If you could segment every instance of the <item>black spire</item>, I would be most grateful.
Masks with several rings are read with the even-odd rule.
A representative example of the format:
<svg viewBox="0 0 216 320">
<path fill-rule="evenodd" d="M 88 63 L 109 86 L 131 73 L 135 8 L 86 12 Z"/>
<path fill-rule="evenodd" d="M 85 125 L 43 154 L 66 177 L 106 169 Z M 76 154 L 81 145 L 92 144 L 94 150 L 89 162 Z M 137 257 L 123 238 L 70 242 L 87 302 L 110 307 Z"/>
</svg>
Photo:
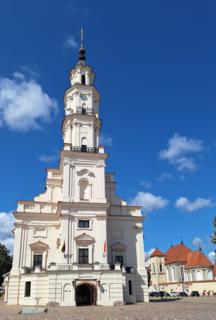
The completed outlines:
<svg viewBox="0 0 216 320">
<path fill-rule="evenodd" d="M 78 63 L 84 65 L 86 64 L 86 60 L 85 49 L 83 43 L 83 29 L 81 28 L 80 34 L 81 40 L 79 52 L 79 59 Z"/>
</svg>

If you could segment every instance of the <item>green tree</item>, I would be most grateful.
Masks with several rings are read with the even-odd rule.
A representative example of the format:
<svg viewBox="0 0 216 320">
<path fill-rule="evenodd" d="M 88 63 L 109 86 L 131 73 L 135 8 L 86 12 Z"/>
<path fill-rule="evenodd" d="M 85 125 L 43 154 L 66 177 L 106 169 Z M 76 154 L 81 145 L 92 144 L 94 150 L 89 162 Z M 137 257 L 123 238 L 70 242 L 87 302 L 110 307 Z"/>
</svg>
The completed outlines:
<svg viewBox="0 0 216 320">
<path fill-rule="evenodd" d="M 9 250 L 6 247 L 6 246 L 0 243 L 0 285 L 2 284 L 3 280 L 3 274 L 7 273 L 11 269 L 12 265 L 12 258 L 9 254 Z"/>
</svg>

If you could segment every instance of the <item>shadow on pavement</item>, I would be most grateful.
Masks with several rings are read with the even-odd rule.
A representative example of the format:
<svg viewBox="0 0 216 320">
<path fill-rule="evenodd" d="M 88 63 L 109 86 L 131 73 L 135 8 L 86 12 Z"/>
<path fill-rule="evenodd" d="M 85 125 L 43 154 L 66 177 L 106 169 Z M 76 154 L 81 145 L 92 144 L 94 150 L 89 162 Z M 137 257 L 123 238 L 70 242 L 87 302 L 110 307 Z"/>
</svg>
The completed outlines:
<svg viewBox="0 0 216 320">
<path fill-rule="evenodd" d="M 155 303 L 168 302 L 172 302 L 177 301 L 182 299 L 177 297 L 175 298 L 171 298 L 173 299 L 167 298 L 152 299 L 151 300 L 151 297 L 149 301 Z"/>
</svg>

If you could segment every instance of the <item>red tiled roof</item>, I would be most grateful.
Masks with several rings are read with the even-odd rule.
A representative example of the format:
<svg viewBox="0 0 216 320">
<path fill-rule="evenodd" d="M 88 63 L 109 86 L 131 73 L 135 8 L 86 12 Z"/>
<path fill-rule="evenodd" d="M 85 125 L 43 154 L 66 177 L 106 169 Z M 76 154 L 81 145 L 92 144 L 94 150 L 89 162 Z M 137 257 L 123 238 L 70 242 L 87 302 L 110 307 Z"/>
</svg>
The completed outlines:
<svg viewBox="0 0 216 320">
<path fill-rule="evenodd" d="M 156 248 L 150 256 L 151 257 L 164 257 L 165 255 L 161 250 L 157 249 Z"/>
<path fill-rule="evenodd" d="M 186 264 L 187 260 L 187 255 L 190 251 L 191 252 L 193 251 L 187 247 L 181 242 L 181 243 L 175 246 L 173 246 L 166 252 L 165 257 L 165 264 L 177 263 L 181 263 Z"/>
<path fill-rule="evenodd" d="M 187 262 L 185 266 L 186 268 L 199 267 L 207 267 L 205 268 L 213 267 L 213 265 L 209 260 L 203 253 L 202 251 L 197 251 L 193 252 L 189 252 L 187 258 Z"/>
</svg>

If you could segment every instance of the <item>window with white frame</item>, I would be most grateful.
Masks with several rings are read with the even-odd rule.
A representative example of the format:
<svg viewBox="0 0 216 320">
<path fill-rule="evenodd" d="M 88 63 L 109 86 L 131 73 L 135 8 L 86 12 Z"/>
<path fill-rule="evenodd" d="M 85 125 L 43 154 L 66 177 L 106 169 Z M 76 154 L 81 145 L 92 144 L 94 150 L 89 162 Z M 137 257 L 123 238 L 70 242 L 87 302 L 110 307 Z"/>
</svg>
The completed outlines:
<svg viewBox="0 0 216 320">
<path fill-rule="evenodd" d="M 78 251 L 78 263 L 81 264 L 88 264 L 89 262 L 89 252 L 88 248 L 79 248 Z"/>
<path fill-rule="evenodd" d="M 42 253 L 40 254 L 35 253 L 33 256 L 33 268 L 38 267 L 42 268 L 43 255 Z"/>
<path fill-rule="evenodd" d="M 89 229 L 90 227 L 90 220 L 86 219 L 79 219 L 78 222 L 78 228 L 83 229 Z"/>
<path fill-rule="evenodd" d="M 37 242 L 30 244 L 31 252 L 31 265 L 34 269 L 37 265 L 37 267 L 43 268 L 41 267 L 46 268 L 46 263 L 48 254 L 49 246 L 46 244 L 40 241 L 37 241 Z"/>
<path fill-rule="evenodd" d="M 24 296 L 26 297 L 30 297 L 31 295 L 31 281 L 26 281 L 25 284 L 25 289 Z"/>
</svg>

